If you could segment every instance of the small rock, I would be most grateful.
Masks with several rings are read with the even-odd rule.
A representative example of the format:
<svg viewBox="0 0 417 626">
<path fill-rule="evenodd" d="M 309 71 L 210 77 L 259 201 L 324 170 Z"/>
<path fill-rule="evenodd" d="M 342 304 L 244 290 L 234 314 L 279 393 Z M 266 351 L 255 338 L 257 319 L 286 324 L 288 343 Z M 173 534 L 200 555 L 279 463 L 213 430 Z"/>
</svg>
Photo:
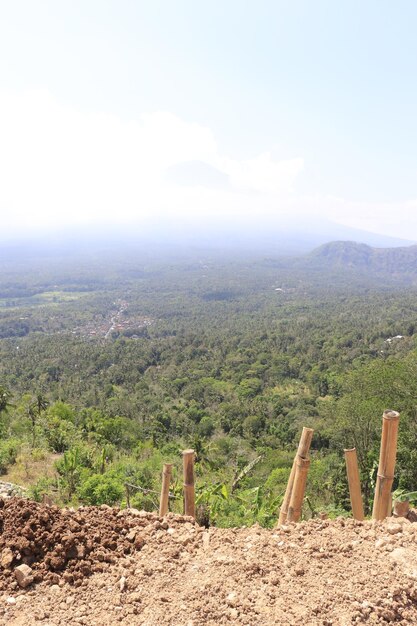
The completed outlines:
<svg viewBox="0 0 417 626">
<path fill-rule="evenodd" d="M 17 582 L 21 588 L 27 588 L 33 581 L 33 574 L 32 576 L 33 571 L 28 565 L 22 564 L 15 568 L 14 572 Z"/>
<path fill-rule="evenodd" d="M 401 533 L 403 529 L 402 528 L 401 524 L 395 523 L 396 524 L 391 524 L 387 526 L 387 532 L 392 535 L 396 534 Z"/>
<path fill-rule="evenodd" d="M 10 596 L 6 599 L 6 603 L 10 605 L 15 605 L 16 603 L 16 599 L 14 597 Z"/>
<path fill-rule="evenodd" d="M 1 567 L 5 569 L 11 568 L 10 567 L 14 559 L 13 551 L 9 548 L 5 548 L 1 553 L 0 562 Z"/>
<path fill-rule="evenodd" d="M 125 591 L 127 586 L 127 581 L 125 576 L 122 576 L 119 581 L 119 587 L 121 592 Z"/>
</svg>

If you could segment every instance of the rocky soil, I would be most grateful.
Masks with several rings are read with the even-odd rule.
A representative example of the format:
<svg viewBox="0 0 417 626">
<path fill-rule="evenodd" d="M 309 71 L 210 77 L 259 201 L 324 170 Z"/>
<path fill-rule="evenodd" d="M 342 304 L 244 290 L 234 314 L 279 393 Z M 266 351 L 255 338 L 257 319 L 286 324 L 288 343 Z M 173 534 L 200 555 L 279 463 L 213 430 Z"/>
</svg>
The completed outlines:
<svg viewBox="0 0 417 626">
<path fill-rule="evenodd" d="M 103 626 L 118 624 L 152 626 L 235 626 L 389 624 L 417 624 L 417 523 L 401 518 L 378 523 L 347 520 L 313 520 L 271 531 L 258 527 L 235 529 L 206 529 L 196 526 L 190 517 L 168 515 L 164 520 L 153 514 L 100 507 L 81 508 L 75 511 L 43 506 L 17 497 L 0 503 L 0 624 L 15 626 L 55 626 L 80 625 Z"/>
</svg>

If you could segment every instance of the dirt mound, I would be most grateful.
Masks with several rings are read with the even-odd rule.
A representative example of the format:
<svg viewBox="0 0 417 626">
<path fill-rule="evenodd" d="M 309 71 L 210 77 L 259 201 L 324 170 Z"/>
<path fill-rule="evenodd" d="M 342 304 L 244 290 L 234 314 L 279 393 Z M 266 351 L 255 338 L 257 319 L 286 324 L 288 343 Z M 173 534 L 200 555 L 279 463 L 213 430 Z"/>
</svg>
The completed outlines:
<svg viewBox="0 0 417 626">
<path fill-rule="evenodd" d="M 104 505 L 100 507 L 82 507 L 76 510 L 60 509 L 55 506 L 47 507 L 25 499 L 16 498 L 4 501 L 0 500 L 0 581 L 4 588 L 17 586 L 9 574 L 17 567 L 23 564 L 31 567 L 33 582 L 38 583 L 44 581 L 56 585 L 62 580 L 79 585 L 84 577 L 102 571 L 120 557 L 142 549 L 149 535 L 159 528 L 168 528 L 168 521 L 159 519 L 155 514 L 136 511 L 135 509 L 121 510 Z M 186 517 L 178 516 L 174 519 L 176 524 L 192 520 Z"/>
<path fill-rule="evenodd" d="M 389 624 L 408 625 L 417 623 L 417 525 L 405 519 L 370 522 L 315 520 L 270 531 L 256 526 L 244 529 L 202 529 L 181 516 L 170 516 L 161 521 L 156 515 L 105 508 L 85 508 L 75 511 L 65 511 L 16 500 L 2 508 L 3 532 L 0 536 L 0 559 L 13 552 L 13 562 L 1 571 L 1 582 L 5 591 L 0 597 L 0 623 L 12 626 L 81 624 L 87 626 L 108 626 L 119 623 L 131 626 L 219 626 L 233 624 L 240 626 L 304 625 L 325 626 L 360 624 Z M 25 590 L 20 587 L 17 578 L 25 578 L 25 571 L 15 577 L 26 557 L 34 579 Z M 132 539 L 134 534 L 141 537 L 137 547 Z M 60 569 L 54 569 L 55 558 L 59 559 Z M 63 539 L 70 533 L 75 541 Z M 35 537 L 27 536 L 30 527 Z M 36 583 L 39 574 L 43 582 Z"/>
</svg>

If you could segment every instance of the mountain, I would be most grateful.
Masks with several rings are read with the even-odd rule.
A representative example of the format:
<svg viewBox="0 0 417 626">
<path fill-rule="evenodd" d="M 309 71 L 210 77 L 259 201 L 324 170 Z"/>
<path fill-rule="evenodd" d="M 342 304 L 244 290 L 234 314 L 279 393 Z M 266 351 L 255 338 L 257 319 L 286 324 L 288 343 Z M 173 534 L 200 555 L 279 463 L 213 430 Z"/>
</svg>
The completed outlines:
<svg viewBox="0 0 417 626">
<path fill-rule="evenodd" d="M 296 256 L 308 253 L 318 246 L 330 241 L 354 241 L 380 248 L 404 247 L 417 242 L 409 241 L 352 228 L 321 218 L 280 217 L 267 219 L 254 215 L 240 215 L 238 219 L 225 216 L 221 219 L 217 216 L 196 216 L 186 218 L 174 217 L 162 221 L 150 218 L 146 223 L 116 224 L 98 224 L 40 234 L 33 233 L 28 238 L 5 239 L 5 234 L 0 232 L 0 262 L 21 262 L 27 259 L 90 256 L 114 254 L 135 255 L 158 259 L 209 256 L 253 256 L 266 255 L 275 256 Z"/>
<path fill-rule="evenodd" d="M 385 274 L 401 276 L 403 274 L 417 276 L 417 245 L 392 248 L 375 248 L 365 244 L 348 241 L 334 241 L 320 246 L 304 257 L 310 266 L 318 268 L 345 269 L 364 271 L 377 274 Z"/>
</svg>

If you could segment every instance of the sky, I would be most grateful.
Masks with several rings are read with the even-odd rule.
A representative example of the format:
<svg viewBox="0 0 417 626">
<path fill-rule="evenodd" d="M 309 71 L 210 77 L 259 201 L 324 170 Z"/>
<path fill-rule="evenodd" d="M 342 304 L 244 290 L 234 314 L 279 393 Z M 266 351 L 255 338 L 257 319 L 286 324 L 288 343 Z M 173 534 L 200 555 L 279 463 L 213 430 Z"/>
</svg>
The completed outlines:
<svg viewBox="0 0 417 626">
<path fill-rule="evenodd" d="M 12 0 L 0 0 L 0 205 L 2 236 L 102 225 L 208 224 L 276 225 L 286 221 L 305 223 L 328 219 L 347 226 L 417 241 L 417 39 L 415 35 L 417 4 L 414 0 L 253 0 Z"/>
</svg>

